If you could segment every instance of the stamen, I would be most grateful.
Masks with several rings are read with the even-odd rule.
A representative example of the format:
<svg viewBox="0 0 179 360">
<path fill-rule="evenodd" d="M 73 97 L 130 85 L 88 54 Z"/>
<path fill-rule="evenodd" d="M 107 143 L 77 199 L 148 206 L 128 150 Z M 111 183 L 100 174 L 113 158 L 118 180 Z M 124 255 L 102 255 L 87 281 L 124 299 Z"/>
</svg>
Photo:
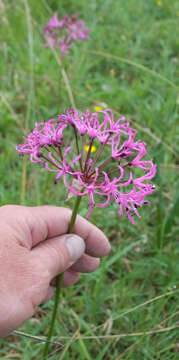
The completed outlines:
<svg viewBox="0 0 179 360">
<path fill-rule="evenodd" d="M 76 171 L 77 173 L 78 169 L 79 168 L 77 168 L 75 163 L 73 164 L 74 168 L 74 169 L 71 167 L 69 168 Z M 70 151 L 69 150 L 68 154 L 71 160 L 72 162 L 73 160 L 73 159 Z M 66 144 L 64 143 L 65 148 L 67 148 Z"/>
<path fill-rule="evenodd" d="M 106 160 L 100 165 L 99 165 L 98 169 L 100 170 L 114 159 L 111 157 Z"/>
<path fill-rule="evenodd" d="M 61 159 L 63 162 L 63 156 L 62 151 L 60 146 L 57 146 L 58 151 Z"/>
<path fill-rule="evenodd" d="M 60 154 L 61 161 L 63 161 L 63 157 L 62 153 L 61 148 L 58 144 L 57 146 L 57 150 L 55 146 L 51 145 L 51 147 L 59 156 Z"/>
<path fill-rule="evenodd" d="M 85 172 L 87 167 L 91 152 L 92 145 L 93 145 L 94 138 L 91 138 L 90 141 L 89 148 L 86 159 L 84 169 L 83 171 Z"/>
<path fill-rule="evenodd" d="M 77 153 L 79 156 L 81 154 L 79 149 L 78 136 L 77 131 L 74 125 L 72 125 L 75 136 L 76 145 Z M 81 172 L 82 170 L 82 161 L 80 157 L 79 161 L 80 167 Z"/>
<path fill-rule="evenodd" d="M 56 166 L 51 159 L 50 159 L 43 154 L 42 153 L 38 156 L 41 157 L 46 160 L 46 161 L 50 163 L 54 166 L 60 169 L 60 167 Z"/>
<path fill-rule="evenodd" d="M 109 139 L 111 135 L 110 133 L 107 138 L 103 144 L 100 144 L 100 146 L 94 158 L 93 165 L 92 164 L 92 169 L 94 170 L 96 163 L 104 149 L 107 143 L 107 142 Z"/>
<path fill-rule="evenodd" d="M 52 153 L 54 158 L 59 164 L 62 164 L 63 159 L 62 162 L 59 158 L 58 159 L 52 151 Z M 55 150 L 55 151 L 59 156 L 59 154 L 53 146 L 50 147 L 54 150 Z M 46 149 L 46 150 L 51 152 L 51 149 L 48 149 L 47 146 L 43 148 Z"/>
<path fill-rule="evenodd" d="M 81 146 L 82 148 L 81 153 L 81 157 L 82 169 L 83 167 L 83 158 L 84 154 L 85 140 L 84 142 L 85 138 L 84 140 L 84 134 L 80 134 L 81 138 Z"/>
</svg>

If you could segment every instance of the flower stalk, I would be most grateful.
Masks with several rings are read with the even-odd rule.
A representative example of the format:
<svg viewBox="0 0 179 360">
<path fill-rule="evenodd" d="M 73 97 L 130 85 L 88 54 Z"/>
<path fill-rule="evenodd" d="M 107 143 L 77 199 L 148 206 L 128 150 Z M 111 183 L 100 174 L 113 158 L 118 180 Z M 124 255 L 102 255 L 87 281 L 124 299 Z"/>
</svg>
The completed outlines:
<svg viewBox="0 0 179 360">
<path fill-rule="evenodd" d="M 56 289 L 54 305 L 49 330 L 46 341 L 43 353 L 43 360 L 47 359 L 48 352 L 51 338 L 52 338 L 53 332 L 54 332 L 55 322 L 57 315 L 59 301 L 62 294 L 62 289 L 63 277 L 64 273 L 61 273 L 58 277 Z M 72 233 L 77 215 L 81 199 L 81 197 L 77 196 L 75 200 L 74 208 L 73 209 L 71 218 L 68 229 L 67 234 L 68 234 Z"/>
</svg>

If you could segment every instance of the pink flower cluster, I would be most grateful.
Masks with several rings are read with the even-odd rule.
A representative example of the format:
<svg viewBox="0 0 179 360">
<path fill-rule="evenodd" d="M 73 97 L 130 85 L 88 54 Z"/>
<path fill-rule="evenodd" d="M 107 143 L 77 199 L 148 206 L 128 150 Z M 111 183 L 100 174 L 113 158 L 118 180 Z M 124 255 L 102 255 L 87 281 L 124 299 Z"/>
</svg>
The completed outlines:
<svg viewBox="0 0 179 360">
<path fill-rule="evenodd" d="M 95 205 L 102 208 L 106 207 L 109 203 L 117 203 L 119 207 L 118 214 L 121 215 L 125 212 L 132 223 L 134 223 L 133 215 L 140 217 L 138 208 L 147 203 L 146 196 L 152 194 L 155 188 L 149 181 L 156 175 L 156 165 L 150 160 L 145 160 L 146 150 L 146 143 L 135 141 L 137 131 L 129 126 L 131 125 L 122 117 L 115 121 L 113 116 L 113 112 L 109 109 L 96 113 L 92 113 L 88 110 L 83 113 L 79 113 L 74 109 L 70 109 L 65 113 L 60 115 L 57 120 L 51 119 L 47 122 L 43 122 L 36 125 L 33 131 L 27 137 L 24 144 L 16 146 L 16 150 L 22 154 L 28 153 L 32 162 L 43 164 L 47 171 L 56 173 L 55 184 L 62 177 L 65 185 L 72 195 L 83 196 L 88 195 L 89 201 L 89 211 L 87 218 L 90 216 Z M 97 148 L 96 154 L 92 154 L 91 150 L 94 143 Z M 86 154 L 84 150 L 86 145 L 88 145 L 88 150 Z M 70 137 L 70 128 L 72 132 L 72 137 Z"/>
<path fill-rule="evenodd" d="M 83 21 L 79 20 L 77 14 L 73 14 L 71 18 L 69 16 L 65 15 L 59 20 L 58 19 L 57 13 L 55 13 L 53 17 L 52 17 L 44 28 L 43 31 L 43 35 L 46 41 L 47 42 L 43 46 L 50 47 L 54 47 L 54 46 L 60 50 L 63 54 L 65 54 L 69 53 L 69 49 L 73 44 L 75 40 L 80 39 L 89 39 L 88 34 L 88 30 L 85 26 L 85 24 Z"/>
</svg>

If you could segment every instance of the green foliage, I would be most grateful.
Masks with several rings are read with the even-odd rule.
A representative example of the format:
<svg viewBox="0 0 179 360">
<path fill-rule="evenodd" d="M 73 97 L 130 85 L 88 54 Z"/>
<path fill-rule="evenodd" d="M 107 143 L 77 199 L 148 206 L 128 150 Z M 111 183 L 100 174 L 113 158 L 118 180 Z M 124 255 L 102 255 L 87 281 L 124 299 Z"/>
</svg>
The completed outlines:
<svg viewBox="0 0 179 360">
<path fill-rule="evenodd" d="M 31 205 L 52 204 L 70 206 L 66 201 L 62 184 L 55 187 L 53 183 L 53 174 L 49 174 L 43 169 L 24 161 L 14 150 L 15 144 L 23 142 L 24 133 L 33 128 L 34 123 L 55 116 L 71 105 L 67 90 L 54 54 L 48 49 L 43 47 L 42 29 L 55 10 L 60 15 L 76 13 L 87 23 L 90 30 L 90 41 L 78 42 L 71 50 L 71 55 L 66 56 L 63 66 L 67 72 L 77 108 L 82 109 L 108 105 L 113 110 L 126 116 L 138 131 L 138 139 L 147 142 L 150 157 L 157 163 L 156 192 L 151 197 L 151 204 L 140 210 L 141 219 L 136 219 L 136 226 L 131 225 L 125 217 L 119 218 L 115 204 L 103 210 L 96 208 L 90 220 L 102 229 L 110 239 L 112 247 L 111 254 L 101 262 L 100 268 L 94 273 L 82 276 L 78 284 L 64 291 L 64 297 L 59 309 L 59 317 L 54 338 L 60 345 L 52 345 L 49 359 L 73 359 L 172 360 L 178 360 L 177 298 L 178 264 L 177 233 L 178 229 L 177 220 L 178 205 L 177 188 L 178 181 L 177 174 L 178 167 L 177 146 L 177 124 L 179 100 L 178 95 L 179 84 L 177 80 L 179 34 L 177 24 L 179 12 L 177 0 L 164 1 L 124 0 L 119 1 L 109 0 L 74 1 L 20 0 L 15 1 L 1 0 L 0 5 L 2 18 L 0 25 L 0 77 L 1 81 L 0 102 L 0 204 L 13 203 Z M 12 358 L 30 360 L 41 358 L 43 344 L 40 340 L 16 335 L 12 335 L 6 339 L 1 340 L 0 359 Z M 20 330 L 30 335 L 39 337 L 47 335 L 53 300 L 39 308 L 35 316 L 24 324 Z M 80 209 L 80 214 L 85 217 L 87 210 L 85 200 Z M 25 194 L 22 189 L 22 175 L 26 171 Z M 77 339 L 70 340 L 78 328 L 80 335 Z M 116 336 L 122 334 L 121 339 Z"/>
</svg>

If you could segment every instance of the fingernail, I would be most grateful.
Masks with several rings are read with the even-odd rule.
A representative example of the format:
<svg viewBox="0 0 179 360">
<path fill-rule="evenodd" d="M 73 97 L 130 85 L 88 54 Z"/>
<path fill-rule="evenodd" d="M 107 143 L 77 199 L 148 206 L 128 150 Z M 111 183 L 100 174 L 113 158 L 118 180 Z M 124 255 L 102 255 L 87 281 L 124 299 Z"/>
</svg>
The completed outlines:
<svg viewBox="0 0 179 360">
<path fill-rule="evenodd" d="M 80 237 L 76 235 L 72 234 L 73 235 L 69 234 L 66 239 L 66 245 L 70 255 L 71 264 L 72 264 L 78 260 L 83 254 L 85 250 L 85 244 L 84 240 Z"/>
</svg>

